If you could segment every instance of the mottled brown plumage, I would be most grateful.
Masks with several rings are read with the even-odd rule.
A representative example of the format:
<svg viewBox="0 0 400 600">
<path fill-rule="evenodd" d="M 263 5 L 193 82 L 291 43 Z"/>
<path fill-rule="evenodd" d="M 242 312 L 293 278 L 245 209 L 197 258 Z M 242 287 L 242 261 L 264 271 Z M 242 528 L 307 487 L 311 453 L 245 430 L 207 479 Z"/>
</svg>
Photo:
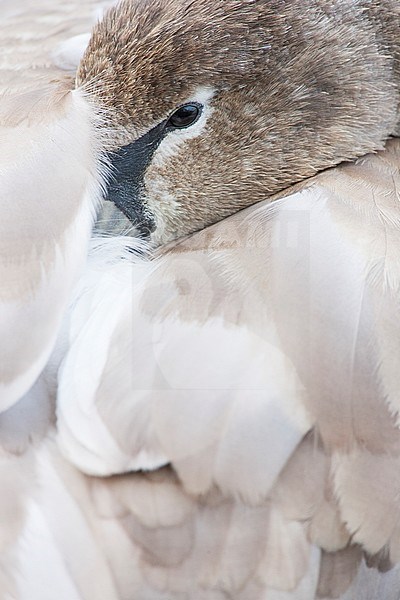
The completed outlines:
<svg viewBox="0 0 400 600">
<path fill-rule="evenodd" d="M 156 241 L 165 241 L 203 227 L 266 197 L 325 168 L 381 148 L 386 138 L 395 132 L 398 121 L 400 29 L 400 7 L 396 0 L 349 0 L 343 1 L 319 0 L 125 0 L 114 8 L 96 28 L 79 70 L 77 82 L 90 90 L 101 107 L 108 109 L 109 142 L 113 149 L 128 144 L 164 119 L 189 98 L 195 101 L 199 88 L 212 88 L 215 92 L 204 128 L 191 138 L 171 142 L 171 133 L 164 139 L 146 170 L 141 200 L 155 217 L 157 228 L 153 236 Z"/>
</svg>

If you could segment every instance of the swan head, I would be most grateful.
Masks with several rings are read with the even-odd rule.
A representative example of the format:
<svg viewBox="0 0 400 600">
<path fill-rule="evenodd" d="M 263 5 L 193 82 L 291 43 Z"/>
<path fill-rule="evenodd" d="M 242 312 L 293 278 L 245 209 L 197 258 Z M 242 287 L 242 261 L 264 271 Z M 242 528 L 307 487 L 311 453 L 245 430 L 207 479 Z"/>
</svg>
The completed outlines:
<svg viewBox="0 0 400 600">
<path fill-rule="evenodd" d="M 351 13 L 338 1 L 336 9 L 322 9 L 319 2 L 310 2 L 306 11 L 303 1 L 259 0 L 124 0 L 109 11 L 95 28 L 78 70 L 77 85 L 85 89 L 104 116 L 104 134 L 112 171 L 103 210 L 122 214 L 158 245 L 200 229 L 254 203 L 265 199 L 296 182 L 338 163 L 380 148 L 395 126 L 397 92 L 393 83 L 392 62 L 385 48 L 379 46 L 371 24 L 363 11 Z"/>
</svg>

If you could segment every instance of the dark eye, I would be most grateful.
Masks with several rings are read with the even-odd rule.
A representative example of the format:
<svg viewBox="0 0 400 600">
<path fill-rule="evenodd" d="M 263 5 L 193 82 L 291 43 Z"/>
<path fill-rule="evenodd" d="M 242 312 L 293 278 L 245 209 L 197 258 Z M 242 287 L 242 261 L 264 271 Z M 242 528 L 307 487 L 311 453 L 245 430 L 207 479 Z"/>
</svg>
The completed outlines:
<svg viewBox="0 0 400 600">
<path fill-rule="evenodd" d="M 167 122 L 167 126 L 174 128 L 181 129 L 187 128 L 192 125 L 197 121 L 201 114 L 202 110 L 202 105 L 195 103 L 190 103 L 182 106 L 173 113 Z"/>
</svg>

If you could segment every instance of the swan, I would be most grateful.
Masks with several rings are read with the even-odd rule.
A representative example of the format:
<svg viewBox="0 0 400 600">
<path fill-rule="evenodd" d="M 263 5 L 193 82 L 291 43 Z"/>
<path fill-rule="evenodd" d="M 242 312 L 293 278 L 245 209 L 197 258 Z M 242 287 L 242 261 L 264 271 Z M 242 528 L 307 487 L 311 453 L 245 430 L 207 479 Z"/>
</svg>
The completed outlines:
<svg viewBox="0 0 400 600">
<path fill-rule="evenodd" d="M 265 131 L 260 143 L 257 125 L 264 98 L 259 95 L 246 124 L 253 123 L 254 136 L 224 126 L 223 105 L 233 121 L 235 102 L 247 94 L 245 76 L 259 78 L 243 68 L 234 92 L 208 85 L 141 96 L 155 107 L 116 100 L 118 94 L 140 93 L 140 82 L 125 68 L 126 85 L 118 86 L 111 50 L 125 39 L 114 35 L 128 25 L 131 14 L 140 14 L 140 34 L 156 20 L 155 35 L 177 10 L 182 35 L 187 25 L 184 2 L 125 2 L 112 8 L 95 28 L 75 77 L 74 66 L 85 45 L 95 3 L 67 4 L 53 1 L 16 8 L 3 0 L 5 26 L 15 45 L 2 67 L 0 182 L 0 366 L 0 482 L 0 591 L 7 600 L 224 600 L 397 599 L 400 590 L 398 513 L 399 265 L 398 259 L 400 142 L 385 139 L 397 131 L 397 52 L 389 32 L 396 28 L 396 3 L 352 3 L 350 25 L 330 3 L 309 2 L 309 12 L 281 14 L 282 6 L 298 8 L 299 3 L 272 3 L 289 37 L 313 29 L 313 14 L 325 42 L 329 23 L 333 42 L 349 25 L 348 42 L 340 48 L 353 56 L 344 63 L 365 77 L 365 88 L 348 79 L 355 88 L 346 118 L 338 126 L 337 146 L 321 151 L 322 133 L 297 131 L 297 138 L 308 152 L 300 155 L 307 172 L 297 170 L 294 146 L 284 139 L 288 169 Z M 206 7 L 197 26 L 212 43 L 211 18 L 225 6 L 250 18 L 254 7 L 270 4 L 249 2 L 192 3 L 191 7 Z M 229 174 L 229 192 L 218 203 L 217 187 Z M 263 166 L 252 154 L 259 142 L 265 150 Z M 237 52 L 231 37 L 216 52 Z M 284 180 L 268 179 L 268 160 Z M 243 148 L 240 171 L 231 164 Z M 202 163 L 205 146 L 216 159 Z M 178 69 L 189 67 L 182 58 L 173 62 Z M 264 40 L 263 57 L 275 46 Z M 287 60 L 293 77 L 300 70 Z M 242 178 L 246 166 L 254 179 Z"/>
</svg>

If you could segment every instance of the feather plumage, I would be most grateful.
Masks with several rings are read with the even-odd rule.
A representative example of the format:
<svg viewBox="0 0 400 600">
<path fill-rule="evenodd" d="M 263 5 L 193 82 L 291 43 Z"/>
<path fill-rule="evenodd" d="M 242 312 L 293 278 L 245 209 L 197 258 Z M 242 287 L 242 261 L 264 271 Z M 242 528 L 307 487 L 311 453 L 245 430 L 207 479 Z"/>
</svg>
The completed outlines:
<svg viewBox="0 0 400 600">
<path fill-rule="evenodd" d="M 399 435 L 396 420 L 384 391 L 385 357 L 375 339 L 388 339 L 387 323 L 397 312 L 386 312 L 383 335 L 381 304 L 375 305 L 376 290 L 394 306 L 395 300 L 387 272 L 373 268 L 397 225 L 395 219 L 383 219 L 377 193 L 395 208 L 397 172 L 392 167 L 400 143 L 392 141 L 385 153 L 364 160 L 351 168 L 361 187 L 375 169 L 381 173 L 382 186 L 391 181 L 387 194 L 378 184 L 363 187 L 363 208 L 341 184 L 347 179 L 349 166 L 321 175 L 303 189 L 276 202 L 255 207 L 177 244 L 152 263 L 133 258 L 114 265 L 114 278 L 109 260 L 103 276 L 89 274 L 101 270 L 97 252 L 88 263 L 89 275 L 83 279 L 94 283 L 75 299 L 76 329 L 61 371 L 58 405 L 59 444 L 70 460 L 86 472 L 104 474 L 125 471 L 126 454 L 138 461 L 135 468 L 147 467 L 149 450 L 159 456 L 160 463 L 171 462 L 189 494 L 210 494 L 215 485 L 234 503 L 250 504 L 246 510 L 265 515 L 262 547 L 253 547 L 253 557 L 263 555 L 255 582 L 294 590 L 309 568 L 310 542 L 324 550 L 318 594 L 325 597 L 342 595 L 357 574 L 363 550 L 374 554 L 390 543 L 396 548 L 396 535 L 389 523 L 385 530 L 376 518 L 396 522 L 396 505 L 388 506 L 378 498 L 387 475 L 391 481 L 386 500 L 397 497 L 393 471 L 377 467 L 381 479 L 371 478 L 367 465 L 396 462 Z M 155 553 L 156 566 L 146 567 L 156 588 L 189 593 L 185 584 L 193 578 L 186 568 L 165 564 L 152 534 L 146 540 Z M 104 430 L 123 451 L 123 459 L 114 463 L 104 443 Z M 224 564 L 236 563 L 230 545 L 231 534 L 224 533 Z M 239 594 L 237 584 L 227 578 L 209 584 Z M 168 543 L 163 539 L 161 549 L 181 538 L 175 528 Z M 102 347 L 108 358 L 97 361 L 96 347 Z M 143 546 L 145 533 L 136 528 L 137 543 Z M 111 313 L 105 330 L 94 326 Z M 377 484 L 375 502 L 365 487 Z M 183 554 L 187 555 L 187 531 L 181 540 Z M 239 585 L 248 585 L 253 576 L 249 571 Z M 78 374 L 77 365 L 85 365 L 87 377 Z M 356 504 L 358 498 L 369 507 L 369 513 Z M 91 456 L 82 453 L 82 448 L 90 443 Z M 369 389 L 364 388 L 365 377 L 370 377 Z M 362 463 L 351 459 L 356 451 Z M 204 559 L 196 558 L 197 570 Z M 82 418 L 90 430 L 82 429 Z M 114 241 L 109 255 L 117 250 Z"/>
</svg>

